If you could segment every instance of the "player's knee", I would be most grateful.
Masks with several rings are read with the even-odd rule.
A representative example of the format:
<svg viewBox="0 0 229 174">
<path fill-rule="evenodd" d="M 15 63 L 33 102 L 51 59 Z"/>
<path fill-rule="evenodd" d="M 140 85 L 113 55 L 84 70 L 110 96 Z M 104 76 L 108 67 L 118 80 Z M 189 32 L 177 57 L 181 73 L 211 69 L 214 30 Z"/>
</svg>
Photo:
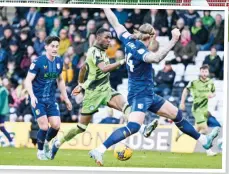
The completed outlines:
<svg viewBox="0 0 229 174">
<path fill-rule="evenodd" d="M 85 132 L 87 128 L 88 125 L 82 124 L 83 123 L 78 123 L 77 126 L 79 130 L 80 128 L 81 132 Z"/>
<path fill-rule="evenodd" d="M 54 122 L 56 123 L 52 123 L 51 126 L 52 128 L 57 130 L 60 129 L 60 123 L 58 122 Z"/>
<path fill-rule="evenodd" d="M 45 131 L 47 131 L 49 129 L 49 125 L 47 124 L 41 124 L 40 123 L 39 128 Z"/>
<path fill-rule="evenodd" d="M 139 123 L 133 122 L 128 122 L 127 126 L 126 126 L 128 129 L 131 135 L 132 134 L 133 134 L 139 131 L 141 126 Z"/>
</svg>

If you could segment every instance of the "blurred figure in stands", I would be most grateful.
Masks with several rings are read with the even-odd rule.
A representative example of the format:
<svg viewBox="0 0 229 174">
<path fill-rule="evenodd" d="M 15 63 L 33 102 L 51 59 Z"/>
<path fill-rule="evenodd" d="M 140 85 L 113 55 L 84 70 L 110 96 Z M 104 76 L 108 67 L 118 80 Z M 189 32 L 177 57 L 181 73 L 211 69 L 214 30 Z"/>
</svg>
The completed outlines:
<svg viewBox="0 0 229 174">
<path fill-rule="evenodd" d="M 215 47 L 212 47 L 211 50 L 211 54 L 205 57 L 205 60 L 203 61 L 203 65 L 205 64 L 209 65 L 209 70 L 211 79 L 212 78 L 219 78 L 220 71 L 221 67 L 221 60 L 219 56 L 217 55 L 217 51 Z"/>
<path fill-rule="evenodd" d="M 156 84 L 157 84 L 155 88 L 155 93 L 163 97 L 166 96 L 170 95 L 172 90 L 173 85 L 176 74 L 173 70 L 170 62 L 168 61 L 166 61 L 163 70 L 159 71 L 155 78 Z"/>
</svg>

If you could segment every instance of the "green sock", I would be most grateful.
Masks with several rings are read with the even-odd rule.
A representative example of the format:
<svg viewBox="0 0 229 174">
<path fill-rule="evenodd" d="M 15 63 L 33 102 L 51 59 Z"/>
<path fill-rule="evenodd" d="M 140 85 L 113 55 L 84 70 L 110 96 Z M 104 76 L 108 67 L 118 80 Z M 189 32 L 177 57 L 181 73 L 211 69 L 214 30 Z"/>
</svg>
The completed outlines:
<svg viewBox="0 0 229 174">
<path fill-rule="evenodd" d="M 87 127 L 87 125 L 85 125 L 78 123 L 76 127 L 70 129 L 67 133 L 68 134 L 66 134 L 60 139 L 60 143 L 61 145 L 65 142 L 70 140 L 76 136 L 77 135 L 85 131 Z"/>
</svg>

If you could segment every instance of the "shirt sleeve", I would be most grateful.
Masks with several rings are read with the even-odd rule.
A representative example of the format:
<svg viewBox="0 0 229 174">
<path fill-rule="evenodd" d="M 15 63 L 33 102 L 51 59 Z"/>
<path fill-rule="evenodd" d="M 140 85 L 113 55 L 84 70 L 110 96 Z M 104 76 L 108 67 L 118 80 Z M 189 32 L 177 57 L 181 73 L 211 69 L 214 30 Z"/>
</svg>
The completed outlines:
<svg viewBox="0 0 229 174">
<path fill-rule="evenodd" d="M 104 62 L 103 57 L 102 59 L 102 54 L 100 50 L 95 49 L 95 50 L 92 51 L 94 52 L 89 53 L 88 57 L 91 58 L 93 63 L 97 66 L 99 63 Z"/>
<path fill-rule="evenodd" d="M 122 34 L 120 34 L 119 38 L 121 42 L 125 45 L 132 39 L 131 36 L 131 34 L 127 31 L 123 32 Z"/>
<path fill-rule="evenodd" d="M 186 87 L 189 91 L 191 90 L 193 86 L 193 82 L 191 80 Z"/>
<path fill-rule="evenodd" d="M 34 60 L 31 64 L 29 70 L 30 73 L 37 74 L 39 70 L 40 65 L 38 64 L 40 64 L 38 60 Z"/>
<path fill-rule="evenodd" d="M 145 56 L 150 53 L 146 48 L 139 48 L 138 50 L 137 48 L 135 55 L 137 56 L 135 56 L 137 59 L 138 60 L 146 62 L 145 61 Z"/>
</svg>

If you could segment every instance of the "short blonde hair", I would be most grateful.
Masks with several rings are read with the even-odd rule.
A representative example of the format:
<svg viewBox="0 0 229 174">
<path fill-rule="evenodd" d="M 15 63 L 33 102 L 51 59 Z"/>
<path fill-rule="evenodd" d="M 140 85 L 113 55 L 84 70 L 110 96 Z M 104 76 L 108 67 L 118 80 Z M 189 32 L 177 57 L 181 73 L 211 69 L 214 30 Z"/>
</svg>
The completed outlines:
<svg viewBox="0 0 229 174">
<path fill-rule="evenodd" d="M 144 23 L 146 24 L 141 25 L 138 30 L 134 30 L 134 34 L 133 32 L 134 38 L 141 40 L 143 40 L 143 41 L 148 39 L 156 34 L 154 27 L 150 24 L 148 23 Z"/>
</svg>

